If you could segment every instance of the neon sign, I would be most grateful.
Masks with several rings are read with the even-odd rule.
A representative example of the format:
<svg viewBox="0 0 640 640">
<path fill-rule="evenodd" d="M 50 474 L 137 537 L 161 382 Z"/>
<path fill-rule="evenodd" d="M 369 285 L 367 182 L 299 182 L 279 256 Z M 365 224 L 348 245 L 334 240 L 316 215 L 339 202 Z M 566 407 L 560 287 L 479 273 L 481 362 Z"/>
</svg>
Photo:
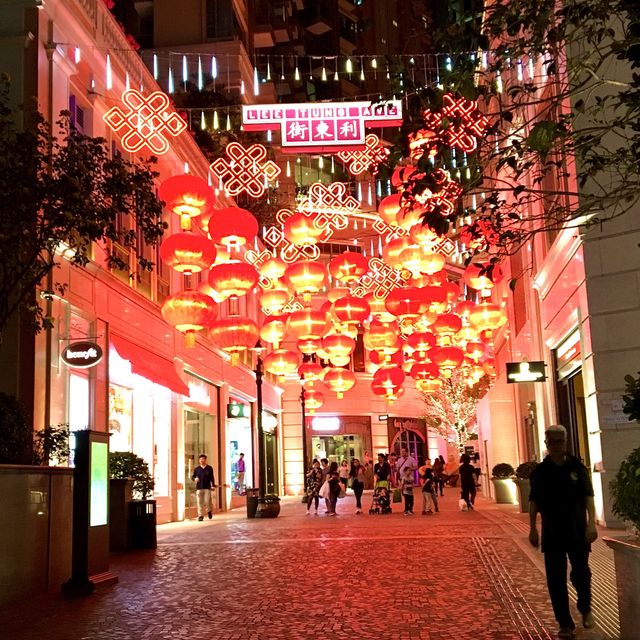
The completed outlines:
<svg viewBox="0 0 640 640">
<path fill-rule="evenodd" d="M 352 175 L 357 176 L 369 171 L 373 175 L 378 174 L 378 165 L 386 161 L 389 154 L 389 150 L 382 146 L 378 137 L 374 134 L 368 134 L 365 139 L 365 149 L 361 150 L 347 151 L 342 151 L 337 154 L 340 159 L 347 164 L 347 169 Z"/>
<path fill-rule="evenodd" d="M 402 103 L 398 99 L 379 103 L 359 102 L 253 105 L 242 107 L 243 129 L 250 131 L 279 130 L 281 134 L 281 143 L 283 152 L 297 153 L 305 151 L 326 152 L 339 152 L 346 146 L 365 149 L 365 128 L 370 127 L 382 127 L 399 126 L 402 122 Z"/>
<path fill-rule="evenodd" d="M 123 92 L 122 99 L 128 109 L 124 110 L 119 106 L 112 107 L 102 118 L 114 132 L 122 134 L 121 143 L 126 152 L 137 153 L 146 147 L 152 154 L 161 155 L 167 153 L 169 149 L 169 144 L 166 136 L 175 137 L 187 128 L 187 124 L 177 113 L 168 111 L 170 103 L 169 98 L 163 92 L 157 91 L 146 97 L 133 88 Z"/>
<path fill-rule="evenodd" d="M 211 172 L 217 177 L 224 182 L 224 190 L 230 196 L 236 196 L 245 190 L 250 197 L 259 198 L 265 193 L 267 183 L 277 178 L 282 170 L 271 160 L 266 160 L 267 154 L 266 148 L 260 144 L 254 144 L 247 148 L 236 142 L 229 142 L 224 150 L 229 159 L 218 158 L 210 166 Z"/>
</svg>

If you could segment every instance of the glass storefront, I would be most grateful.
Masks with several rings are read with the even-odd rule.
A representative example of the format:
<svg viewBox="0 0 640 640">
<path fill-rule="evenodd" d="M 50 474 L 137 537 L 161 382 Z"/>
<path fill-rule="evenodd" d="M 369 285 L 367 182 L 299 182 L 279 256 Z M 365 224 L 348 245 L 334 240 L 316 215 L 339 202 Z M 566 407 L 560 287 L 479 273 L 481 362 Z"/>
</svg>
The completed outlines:
<svg viewBox="0 0 640 640">
<path fill-rule="evenodd" d="M 312 459 L 319 459 L 326 458 L 331 462 L 336 461 L 339 465 L 344 459 L 350 463 L 353 458 L 357 458 L 362 461 L 363 457 L 364 449 L 361 437 L 356 435 L 322 435 L 322 436 L 312 436 Z"/>
<path fill-rule="evenodd" d="M 254 487 L 253 468 L 253 440 L 249 405 L 239 400 L 231 399 L 230 406 L 243 407 L 243 411 L 229 411 L 227 426 L 227 474 L 226 483 L 231 486 L 233 494 L 238 495 L 240 487 L 238 481 L 238 462 L 240 453 L 244 453 L 245 470 L 244 487 Z M 236 417 L 231 416 L 239 414 L 243 414 Z"/>
</svg>

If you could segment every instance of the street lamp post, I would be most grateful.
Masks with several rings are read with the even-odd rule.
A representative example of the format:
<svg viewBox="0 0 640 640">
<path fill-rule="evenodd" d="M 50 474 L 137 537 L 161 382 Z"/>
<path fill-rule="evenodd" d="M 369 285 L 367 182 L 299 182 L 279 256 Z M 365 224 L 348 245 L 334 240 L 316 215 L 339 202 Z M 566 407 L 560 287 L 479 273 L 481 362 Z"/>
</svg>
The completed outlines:
<svg viewBox="0 0 640 640">
<path fill-rule="evenodd" d="M 259 341 L 256 347 L 257 359 L 254 371 L 256 379 L 256 407 L 257 411 L 256 422 L 258 442 L 258 479 L 259 497 L 263 499 L 265 495 L 266 479 L 266 468 L 264 442 L 263 426 L 262 415 L 263 411 L 262 390 L 262 384 L 264 372 L 263 363 L 261 356 L 261 345 Z"/>
<path fill-rule="evenodd" d="M 308 470 L 307 445 L 306 411 L 306 395 L 305 388 L 303 382 L 300 395 L 301 412 L 302 426 L 302 436 L 303 458 L 303 477 L 305 477 Z"/>
</svg>

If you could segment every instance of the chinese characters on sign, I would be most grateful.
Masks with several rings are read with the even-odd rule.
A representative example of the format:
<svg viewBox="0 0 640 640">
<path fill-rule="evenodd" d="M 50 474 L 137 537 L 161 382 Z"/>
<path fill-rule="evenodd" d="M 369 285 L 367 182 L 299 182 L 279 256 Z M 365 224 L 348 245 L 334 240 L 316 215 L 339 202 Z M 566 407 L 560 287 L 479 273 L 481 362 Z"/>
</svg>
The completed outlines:
<svg viewBox="0 0 640 640">
<path fill-rule="evenodd" d="M 365 149 L 365 128 L 370 127 L 380 127 L 399 126 L 402 122 L 402 104 L 398 99 L 380 103 L 360 102 L 294 104 L 242 106 L 243 126 L 245 130 L 256 131 L 279 129 L 281 133 L 283 151 L 294 153 L 306 151 L 339 152 L 345 147 Z"/>
</svg>

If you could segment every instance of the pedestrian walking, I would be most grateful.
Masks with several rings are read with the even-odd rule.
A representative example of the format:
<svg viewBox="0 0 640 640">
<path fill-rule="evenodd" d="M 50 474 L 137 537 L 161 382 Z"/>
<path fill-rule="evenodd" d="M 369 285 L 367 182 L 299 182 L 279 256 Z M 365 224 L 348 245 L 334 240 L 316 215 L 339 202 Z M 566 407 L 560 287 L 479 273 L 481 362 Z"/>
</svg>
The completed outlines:
<svg viewBox="0 0 640 640">
<path fill-rule="evenodd" d="M 192 477 L 196 484 L 196 496 L 198 515 L 198 521 L 203 521 L 205 512 L 210 520 L 212 517 L 212 491 L 215 486 L 215 481 L 213 469 L 207 462 L 207 457 L 203 452 L 199 457 L 199 465 L 194 470 Z"/>
<path fill-rule="evenodd" d="M 432 468 L 426 468 L 420 473 L 420 477 L 422 484 L 422 498 L 423 500 L 422 515 L 430 515 L 439 512 L 439 508 L 436 488 Z"/>
<path fill-rule="evenodd" d="M 245 473 L 246 469 L 244 457 L 244 453 L 240 453 L 236 464 L 237 474 L 236 478 L 237 486 L 237 491 L 239 495 L 245 495 Z"/>
<path fill-rule="evenodd" d="M 537 526 L 537 514 L 541 513 L 542 527 L 542 549 L 544 556 L 548 589 L 555 617 L 559 627 L 558 639 L 568 639 L 574 637 L 575 625 L 570 612 L 567 582 L 567 556 L 571 565 L 570 579 L 577 593 L 577 607 L 582 616 L 584 628 L 593 628 L 595 623 L 591 608 L 591 572 L 588 561 L 591 545 L 597 538 L 595 519 L 594 492 L 587 468 L 575 457 L 567 453 L 567 436 L 565 427 L 561 425 L 552 425 L 545 430 L 545 442 L 548 454 L 532 473 L 530 479 L 530 543 L 536 548 L 540 541 Z"/>
<path fill-rule="evenodd" d="M 401 449 L 401 454 L 399 458 L 395 461 L 395 469 L 397 473 L 397 477 L 399 482 L 403 480 L 405 471 L 407 468 L 411 469 L 412 473 L 416 470 L 418 466 L 416 460 L 410 455 L 407 447 L 403 446 Z"/>
<path fill-rule="evenodd" d="M 329 505 L 327 516 L 336 516 L 336 509 L 337 501 L 341 490 L 340 475 L 339 477 L 338 463 L 334 461 L 329 464 L 329 470 L 326 477 L 329 483 L 330 490 L 330 494 L 328 499 Z"/>
<path fill-rule="evenodd" d="M 320 463 L 317 459 L 313 460 L 311 469 L 306 473 L 307 489 L 307 507 L 306 514 L 310 516 L 310 510 L 313 502 L 315 505 L 315 515 L 318 515 L 319 499 L 319 491 L 323 481 L 323 475 Z"/>
<path fill-rule="evenodd" d="M 404 500 L 404 515 L 413 515 L 414 497 L 413 493 L 414 487 L 414 470 L 407 466 L 404 468 L 403 475 L 400 482 L 400 486 Z"/>
<path fill-rule="evenodd" d="M 327 458 L 321 458 L 320 460 L 322 476 L 322 485 L 327 479 L 329 472 L 329 462 Z M 328 498 L 325 498 L 325 513 L 328 513 L 330 509 L 330 502 Z"/>
<path fill-rule="evenodd" d="M 467 454 L 463 454 L 460 459 L 462 463 L 459 468 L 458 473 L 461 485 L 461 498 L 466 504 L 468 510 L 473 510 L 474 506 L 477 488 L 476 487 L 476 479 L 475 468 L 471 463 L 471 457 Z"/>
<path fill-rule="evenodd" d="M 362 507 L 361 500 L 365 485 L 365 466 L 360 463 L 358 458 L 353 459 L 349 475 L 351 479 L 351 484 L 356 500 L 356 514 L 362 514 Z"/>
<path fill-rule="evenodd" d="M 439 491 L 441 498 L 444 494 L 445 475 L 444 470 L 444 460 L 442 454 L 433 461 L 432 469 L 436 493 Z"/>
<path fill-rule="evenodd" d="M 339 470 L 339 474 L 340 482 L 343 486 L 345 493 L 348 485 L 349 471 L 349 466 L 347 460 L 343 459 L 340 466 Z"/>
</svg>

